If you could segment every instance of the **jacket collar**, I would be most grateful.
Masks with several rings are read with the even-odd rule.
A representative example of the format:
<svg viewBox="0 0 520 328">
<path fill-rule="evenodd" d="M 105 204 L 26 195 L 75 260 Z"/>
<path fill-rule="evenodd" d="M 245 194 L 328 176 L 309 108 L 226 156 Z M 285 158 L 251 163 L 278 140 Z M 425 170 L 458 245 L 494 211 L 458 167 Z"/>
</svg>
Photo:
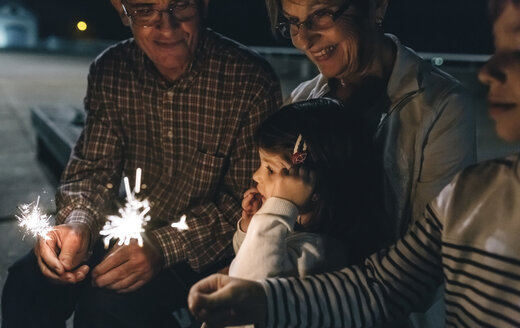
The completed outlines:
<svg viewBox="0 0 520 328">
<path fill-rule="evenodd" d="M 412 50 L 402 45 L 395 35 L 386 34 L 396 45 L 397 50 L 395 63 L 388 83 L 387 90 L 391 103 L 395 104 L 404 97 L 419 90 L 421 85 L 422 79 L 420 75 L 420 57 Z"/>
</svg>

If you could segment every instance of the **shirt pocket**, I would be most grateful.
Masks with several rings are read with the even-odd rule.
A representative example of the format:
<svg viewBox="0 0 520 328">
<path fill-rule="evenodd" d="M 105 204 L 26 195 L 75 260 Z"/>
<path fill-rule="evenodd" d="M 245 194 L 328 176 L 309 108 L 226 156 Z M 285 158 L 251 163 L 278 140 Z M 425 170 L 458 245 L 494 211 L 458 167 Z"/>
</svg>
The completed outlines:
<svg viewBox="0 0 520 328">
<path fill-rule="evenodd" d="M 189 207 L 195 206 L 208 201 L 212 201 L 216 199 L 216 195 L 225 174 L 227 164 L 226 161 L 226 157 L 205 153 L 197 150 L 194 153 L 191 161 L 185 164 L 186 168 L 183 173 L 182 191 L 186 197 L 185 202 L 186 206 Z"/>
</svg>

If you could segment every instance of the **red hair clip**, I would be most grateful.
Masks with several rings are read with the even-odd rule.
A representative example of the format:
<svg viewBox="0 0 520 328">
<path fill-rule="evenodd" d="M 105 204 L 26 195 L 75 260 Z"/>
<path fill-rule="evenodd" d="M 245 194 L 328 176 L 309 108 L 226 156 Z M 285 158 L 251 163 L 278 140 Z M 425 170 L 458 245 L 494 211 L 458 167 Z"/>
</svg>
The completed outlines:
<svg viewBox="0 0 520 328">
<path fill-rule="evenodd" d="M 296 165 L 303 164 L 307 157 L 307 146 L 304 140 L 303 139 L 301 134 L 299 134 L 296 142 L 294 148 L 293 153 L 291 158 L 293 166 L 294 165 Z"/>
</svg>

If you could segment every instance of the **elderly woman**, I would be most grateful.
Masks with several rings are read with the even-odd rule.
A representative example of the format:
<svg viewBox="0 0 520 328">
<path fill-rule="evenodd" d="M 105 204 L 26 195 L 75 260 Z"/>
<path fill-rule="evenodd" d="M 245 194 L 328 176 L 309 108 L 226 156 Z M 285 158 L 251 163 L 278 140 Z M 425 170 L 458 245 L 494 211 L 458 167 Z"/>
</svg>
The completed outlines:
<svg viewBox="0 0 520 328">
<path fill-rule="evenodd" d="M 391 219 L 388 239 L 395 240 L 405 232 L 414 219 L 419 218 L 428 202 L 433 199 L 458 171 L 476 160 L 475 127 L 472 101 L 459 82 L 425 62 L 411 50 L 403 46 L 395 36 L 383 33 L 381 28 L 387 5 L 387 0 L 266 0 L 272 26 L 283 36 L 291 39 L 294 46 L 302 51 L 319 68 L 320 74 L 311 80 L 304 82 L 293 91 L 287 102 L 297 101 L 325 96 L 338 99 L 353 108 L 363 108 L 362 112 L 356 113 L 368 136 L 374 139 L 381 161 L 384 190 L 384 203 L 387 214 Z"/>
</svg>

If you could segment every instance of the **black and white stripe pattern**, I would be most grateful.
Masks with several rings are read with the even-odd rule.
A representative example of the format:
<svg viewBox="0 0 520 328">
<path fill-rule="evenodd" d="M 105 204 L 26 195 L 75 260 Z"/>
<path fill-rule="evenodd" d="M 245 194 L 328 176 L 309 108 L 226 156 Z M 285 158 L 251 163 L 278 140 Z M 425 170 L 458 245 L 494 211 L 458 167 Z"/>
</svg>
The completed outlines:
<svg viewBox="0 0 520 328">
<path fill-rule="evenodd" d="M 363 265 L 344 269 L 339 271 L 302 279 L 271 279 L 264 284 L 269 297 L 273 301 L 269 308 L 269 316 L 272 320 L 267 326 L 280 327 L 368 327 L 403 316 L 411 310 L 425 295 L 429 295 L 442 282 L 442 272 L 439 265 L 441 260 L 439 253 L 441 245 L 438 241 L 442 226 L 434 218 L 418 222 L 408 236 L 386 253 L 375 253 Z"/>
<path fill-rule="evenodd" d="M 417 221 L 406 235 L 387 251 L 374 254 L 361 265 L 347 268 L 340 271 L 300 279 L 296 278 L 271 279 L 263 283 L 268 302 L 267 327 L 368 327 L 403 317 L 425 298 L 429 297 L 440 283 L 445 282 L 446 327 L 520 327 L 520 251 L 520 240 L 516 237 L 520 231 L 520 203 L 513 201 L 520 198 L 520 182 L 517 175 L 518 165 L 504 165 L 500 160 L 466 170 L 439 195 L 436 200 L 428 205 L 422 220 Z M 497 213 L 494 218 L 488 213 Z"/>
</svg>

